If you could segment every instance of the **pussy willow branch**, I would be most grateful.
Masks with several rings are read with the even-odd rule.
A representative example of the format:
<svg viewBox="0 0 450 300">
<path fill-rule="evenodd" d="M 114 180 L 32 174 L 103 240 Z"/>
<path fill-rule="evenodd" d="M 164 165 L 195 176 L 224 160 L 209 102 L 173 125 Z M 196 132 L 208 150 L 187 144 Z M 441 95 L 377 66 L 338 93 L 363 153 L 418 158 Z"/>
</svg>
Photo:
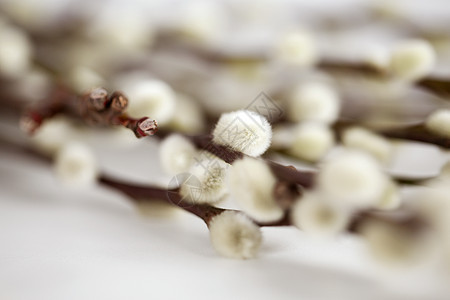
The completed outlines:
<svg viewBox="0 0 450 300">
<path fill-rule="evenodd" d="M 281 181 L 296 183 L 305 188 L 310 188 L 314 185 L 315 173 L 308 171 L 301 171 L 292 166 L 285 166 L 269 160 L 265 160 L 268 165 L 277 178 Z M 233 150 L 228 147 L 216 144 L 212 141 L 213 135 L 203 135 L 201 136 L 189 136 L 190 139 L 199 149 L 207 151 L 222 159 L 231 165 L 235 160 L 243 158 L 245 154 Z"/>
<path fill-rule="evenodd" d="M 135 184 L 124 182 L 102 173 L 100 173 L 97 178 L 97 183 L 104 186 L 115 190 L 128 196 L 131 201 L 135 204 L 146 202 L 162 201 L 180 208 L 197 216 L 208 223 L 212 217 L 219 214 L 227 209 L 218 208 L 207 204 L 198 204 L 186 202 L 180 195 L 177 189 L 165 189 L 153 186 Z M 15 142 L 0 139 L 0 147 L 12 150 L 35 158 L 47 163 L 52 163 L 52 159 L 50 157 L 43 154 L 26 145 L 19 144 Z"/>
<path fill-rule="evenodd" d="M 202 219 L 208 225 L 212 218 L 229 209 L 220 208 L 207 204 L 199 204 L 187 202 L 182 198 L 177 189 L 167 189 L 146 185 L 140 185 L 122 181 L 113 178 L 102 172 L 98 177 L 97 182 L 101 185 L 115 190 L 128 196 L 131 201 L 136 204 L 157 201 L 162 201 L 180 208 Z M 414 232 L 425 229 L 429 226 L 416 214 L 407 210 L 388 212 L 381 212 L 374 210 L 364 210 L 354 213 L 347 227 L 347 232 L 360 235 L 360 231 L 366 223 L 375 220 L 397 225 L 405 228 Z M 52 162 L 50 158 L 36 151 L 28 146 L 1 140 L 1 146 L 11 148 L 17 152 L 22 152 L 49 163 Z M 292 207 L 292 201 L 287 205 L 284 217 L 278 221 L 269 223 L 254 222 L 261 227 L 269 227 L 292 226 L 290 215 L 290 211 Z M 280 198 L 276 200 L 282 204 L 283 199 L 283 194 L 286 194 L 285 189 L 293 188 L 284 184 L 278 184 L 274 191 L 274 196 Z M 287 194 L 291 195 L 292 191 Z"/>
<path fill-rule="evenodd" d="M 361 62 L 334 61 L 332 60 L 323 60 L 317 64 L 317 68 L 321 69 L 328 72 L 333 72 L 351 73 L 380 78 L 389 78 L 390 74 L 386 70 L 380 69 L 368 64 Z M 450 100 L 450 78 L 439 77 L 432 75 L 427 76 L 414 82 L 414 85 L 438 96 L 445 100 Z"/>
<path fill-rule="evenodd" d="M 417 124 L 392 127 L 387 129 L 376 129 L 370 128 L 375 132 L 388 138 L 392 138 L 426 143 L 435 145 L 446 149 L 450 149 L 450 139 L 445 137 L 440 136 L 431 131 L 427 129 L 424 122 L 422 122 Z M 352 121 L 345 120 L 347 121 L 339 121 L 334 124 L 334 129 L 337 135 L 338 139 L 340 139 L 343 132 L 346 129 L 353 126 L 361 126 L 357 123 Z"/>
<path fill-rule="evenodd" d="M 194 204 L 183 201 L 177 190 L 168 190 L 150 186 L 143 186 L 122 182 L 103 174 L 99 176 L 98 182 L 103 185 L 113 188 L 127 195 L 136 203 L 143 201 L 153 201 L 156 199 L 162 200 L 178 207 L 199 217 L 208 224 L 212 217 L 224 211 L 224 209 L 215 207 L 207 204 Z M 268 161 L 268 163 L 277 176 L 279 180 L 273 192 L 275 198 L 279 205 L 285 209 L 285 215 L 281 220 L 271 223 L 256 223 L 260 226 L 287 226 L 292 225 L 290 218 L 290 210 L 294 201 L 297 199 L 299 192 L 296 184 L 291 184 L 294 182 L 305 185 L 302 187 L 312 187 L 315 173 L 309 172 L 303 173 L 292 167 L 286 167 L 276 163 Z M 214 144 L 211 140 L 213 136 L 204 136 L 200 137 L 191 137 L 192 141 L 199 147 L 205 148 L 230 163 L 244 155 L 242 153 L 238 153 L 226 147 Z M 410 223 L 409 221 L 405 223 L 404 218 L 399 219 L 396 214 L 390 215 L 388 214 L 381 217 L 377 214 L 369 211 L 365 211 L 355 214 L 348 228 L 349 232 L 357 232 L 366 221 L 375 218 L 386 219 L 387 222 L 399 223 L 401 225 Z M 37 156 L 37 153 L 29 149 L 27 153 L 32 153 Z M 406 219 L 416 219 L 416 216 L 411 216 Z"/>
<path fill-rule="evenodd" d="M 40 127 L 44 120 L 52 118 L 57 114 L 64 114 L 78 118 L 91 125 L 109 126 L 116 125 L 125 127 L 133 131 L 137 138 L 152 135 L 157 131 L 157 125 L 156 121 L 146 117 L 135 119 L 128 116 L 125 112 L 128 105 L 128 100 L 124 94 L 117 91 L 108 96 L 107 91 L 101 88 L 96 88 L 81 97 L 75 95 L 67 89 L 62 87 L 59 87 L 54 89 L 48 98 L 37 105 L 26 110 L 21 119 L 21 128 L 26 132 L 32 134 Z"/>
<path fill-rule="evenodd" d="M 229 209 L 218 208 L 207 204 L 198 204 L 186 202 L 180 195 L 177 189 L 170 190 L 149 186 L 142 186 L 121 182 L 105 175 L 101 175 L 98 179 L 98 182 L 102 185 L 112 188 L 130 197 L 131 200 L 135 203 L 153 201 L 158 200 L 163 201 L 180 208 L 190 213 L 195 215 L 203 220 L 208 224 L 211 218 Z"/>
<path fill-rule="evenodd" d="M 127 196 L 130 201 L 135 204 L 158 201 L 162 201 L 186 211 L 202 219 L 208 225 L 211 218 L 225 211 L 233 211 L 230 209 L 226 209 L 217 207 L 207 204 L 199 204 L 186 201 L 179 193 L 179 189 L 166 189 L 149 185 L 140 185 L 122 181 L 114 178 L 104 173 L 100 173 L 97 178 L 97 183 L 101 185 L 119 192 Z M 47 163 L 51 163 L 53 159 L 41 153 L 26 145 L 21 145 L 14 142 L 0 139 L 0 147 L 5 148 L 31 156 Z M 284 218 L 277 222 L 269 223 L 255 223 L 260 226 L 286 226 L 291 225 L 287 213 Z"/>
<path fill-rule="evenodd" d="M 31 133 L 42 124 L 43 120 L 50 118 L 59 113 L 63 113 L 78 117 L 88 123 L 108 126 L 113 125 L 119 125 L 131 129 L 138 138 L 154 134 L 157 128 L 156 123 L 148 118 L 138 119 L 131 118 L 124 113 L 128 102 L 124 95 L 119 92 L 115 92 L 109 97 L 102 90 L 97 90 L 87 96 L 77 97 L 62 90 L 51 96 L 52 104 L 45 107 L 39 107 L 28 112 L 22 120 L 22 127 Z M 181 199 L 177 192 L 149 187 L 142 187 L 116 181 L 105 176 L 101 176 L 98 182 L 121 191 L 134 199 L 144 197 L 170 200 L 167 195 L 173 192 L 174 200 Z M 283 166 L 275 162 L 267 161 L 272 170 L 281 181 L 298 183 L 304 187 L 311 187 L 314 182 L 314 173 L 297 171 L 293 168 Z M 199 147 L 211 152 L 230 163 L 244 156 L 225 147 L 213 144 L 209 135 L 203 137 L 192 137 L 193 142 Z M 348 229 L 353 232 L 357 232 L 362 223 L 371 218 L 381 218 L 397 224 L 405 224 L 409 227 L 421 223 L 416 221 L 415 216 L 400 220 L 389 215 L 385 216 L 375 215 L 369 212 L 358 213 Z M 179 204 L 183 201 L 174 201 L 178 204 L 172 203 L 200 217 L 207 223 L 215 215 L 221 213 L 223 209 L 213 207 L 209 205 Z M 450 81 L 433 78 L 426 78 L 414 84 L 441 95 L 448 95 L 450 90 Z M 423 132 L 414 128 L 412 134 L 408 128 L 406 133 L 391 133 L 392 137 L 419 140 L 426 139 Z M 364 73 L 369 73 L 373 71 L 362 65 L 346 68 Z M 224 58 L 218 57 L 218 61 L 226 62 L 236 60 L 232 57 Z M 330 68 L 330 64 L 322 62 L 317 66 L 324 69 Z M 288 225 L 290 220 L 286 217 L 279 225 Z M 245 61 L 254 58 L 244 58 Z M 438 143 L 432 140 L 427 142 Z M 214 59 L 214 55 L 210 56 Z"/>
<path fill-rule="evenodd" d="M 114 92 L 108 97 L 107 93 L 104 89 L 98 88 L 81 97 L 77 97 L 66 90 L 57 89 L 50 98 L 44 101 L 37 106 L 27 110 L 21 120 L 21 126 L 26 132 L 31 133 L 37 130 L 44 120 L 50 118 L 59 113 L 77 117 L 89 125 L 99 125 L 108 126 L 119 125 L 124 126 L 132 130 L 138 138 L 152 135 L 156 133 L 156 121 L 150 119 L 146 117 L 139 119 L 134 119 L 129 117 L 124 113 L 127 106 L 128 100 L 121 92 Z M 212 141 L 212 135 L 202 135 L 198 136 L 187 136 L 199 149 L 212 153 L 230 164 L 237 159 L 243 158 L 245 155 L 227 147 L 216 144 Z M 292 167 L 287 167 L 271 161 L 266 161 L 279 180 L 296 183 L 306 188 L 312 187 L 314 182 L 314 172 L 299 171 Z"/>
<path fill-rule="evenodd" d="M 105 175 L 101 175 L 98 180 L 99 183 L 103 185 L 118 191 L 128 196 L 135 204 L 152 201 L 162 201 L 180 208 L 202 219 L 207 225 L 213 217 L 225 211 L 233 211 L 230 209 L 219 208 L 208 204 L 198 204 L 185 201 L 178 191 L 178 189 L 169 190 L 151 186 L 145 186 L 122 182 L 116 179 L 114 179 Z M 268 223 L 255 222 L 259 227 L 270 226 L 288 226 L 292 225 L 288 213 L 285 213 L 284 217 L 280 220 L 276 222 Z"/>
<path fill-rule="evenodd" d="M 272 58 L 266 53 L 259 52 L 248 55 L 232 55 L 225 53 L 202 48 L 189 43 L 176 40 L 172 37 L 166 35 L 162 35 L 156 46 L 160 48 L 160 50 L 169 49 L 193 56 L 201 60 L 214 64 L 243 63 L 267 63 Z M 390 78 L 389 72 L 364 62 L 355 62 L 343 60 L 332 60 L 324 58 L 315 65 L 316 68 L 329 72 L 350 73 L 358 74 L 369 77 L 384 78 Z M 414 85 L 440 97 L 445 100 L 450 100 L 450 78 L 429 75 L 412 83 Z"/>
<path fill-rule="evenodd" d="M 199 217 L 208 223 L 211 218 L 228 209 L 219 208 L 206 204 L 192 204 L 188 202 L 184 202 L 182 198 L 176 190 L 169 190 L 147 186 L 140 186 L 122 182 L 105 176 L 101 176 L 98 181 L 102 184 L 117 190 L 129 196 L 137 202 L 142 201 L 150 201 L 157 199 L 162 200 L 179 207 Z M 358 234 L 360 230 L 366 222 L 376 219 L 377 220 L 409 228 L 411 230 L 420 230 L 427 227 L 426 223 L 414 213 L 407 211 L 403 211 L 403 213 L 395 212 L 382 212 L 374 210 L 364 210 L 355 213 L 349 223 L 347 228 L 348 232 Z M 281 220 L 271 223 L 254 222 L 261 227 L 267 227 L 292 226 L 289 209 Z"/>
<path fill-rule="evenodd" d="M 113 92 L 109 97 L 104 89 L 96 89 L 81 97 L 75 95 L 67 89 L 59 87 L 54 89 L 49 98 L 27 110 L 21 120 L 21 127 L 27 132 L 32 133 L 41 125 L 44 120 L 52 117 L 57 114 L 65 114 L 79 119 L 90 125 L 99 125 L 108 126 L 119 125 L 124 126 L 132 130 L 138 138 L 154 134 L 156 129 L 156 122 L 148 118 L 134 119 L 127 116 L 124 112 L 127 106 L 128 100 L 121 92 Z M 388 137 L 425 142 L 447 148 L 450 147 L 450 140 L 437 136 L 429 131 L 422 125 L 416 125 L 397 129 L 385 130 L 380 133 Z M 267 163 L 279 181 L 298 184 L 304 188 L 310 188 L 314 186 L 315 172 L 298 170 L 292 166 L 285 166 L 266 159 Z M 216 144 L 212 140 L 212 135 L 198 135 L 196 136 L 187 136 L 194 144 L 198 148 L 209 152 L 231 164 L 236 160 L 244 157 L 245 155 L 228 147 Z M 335 124 L 334 128 L 337 133 L 338 137 L 344 129 L 358 123 L 342 121 Z M 4 105 L 8 106 L 10 102 L 4 99 Z M 168 132 L 162 132 L 163 137 Z"/>
</svg>

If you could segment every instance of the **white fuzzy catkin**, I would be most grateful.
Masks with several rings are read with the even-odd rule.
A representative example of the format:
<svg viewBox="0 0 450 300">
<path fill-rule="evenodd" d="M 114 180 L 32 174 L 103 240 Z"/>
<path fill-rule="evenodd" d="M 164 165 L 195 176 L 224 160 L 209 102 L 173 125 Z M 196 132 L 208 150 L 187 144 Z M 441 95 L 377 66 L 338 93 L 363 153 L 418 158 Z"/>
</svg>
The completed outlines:
<svg viewBox="0 0 450 300">
<path fill-rule="evenodd" d="M 90 149 L 90 148 L 83 144 L 77 143 L 69 143 L 62 148 L 57 154 L 55 162 L 55 171 L 58 178 L 65 184 L 73 186 L 82 186 L 92 184 L 95 182 L 98 172 L 97 164 L 94 155 Z"/>
<path fill-rule="evenodd" d="M 374 258 L 385 264 L 395 266 L 402 265 L 407 266 L 425 259 L 430 256 L 431 246 L 429 237 L 423 233 L 413 231 L 400 225 L 392 224 L 378 220 L 368 220 L 359 231 L 366 240 L 370 251 Z"/>
<path fill-rule="evenodd" d="M 441 166 L 438 176 L 433 177 L 429 179 L 424 182 L 425 186 L 438 190 L 448 190 L 450 185 L 450 161 L 447 161 L 446 163 Z"/>
<path fill-rule="evenodd" d="M 208 225 L 209 227 L 211 243 L 216 251 L 223 256 L 236 259 L 247 259 L 254 258 L 258 253 L 262 240 L 262 235 L 259 227 L 243 214 L 235 211 L 226 211 L 212 218 Z"/>
<path fill-rule="evenodd" d="M 126 49 L 133 50 L 150 45 L 153 41 L 155 36 L 153 31 L 144 12 L 136 9 L 132 6 L 126 7 L 112 5 L 111 7 L 106 7 L 97 13 L 95 18 L 91 18 L 91 23 L 87 28 L 87 35 L 91 38 L 111 46 L 114 50 L 121 49 L 121 50 Z"/>
<path fill-rule="evenodd" d="M 29 68 L 31 60 L 32 50 L 32 46 L 26 34 L 20 29 L 5 25 L 0 28 L 0 73 L 6 76 L 13 77 L 17 77 L 23 74 Z"/>
<path fill-rule="evenodd" d="M 45 98 L 49 95 L 53 85 L 51 77 L 46 71 L 38 67 L 30 67 L 25 74 L 22 74 L 17 82 L 14 86 L 14 92 L 18 96 L 22 97 L 31 101 L 39 101 Z"/>
<path fill-rule="evenodd" d="M 58 116 L 50 119 L 45 120 L 43 123 L 34 134 L 31 139 L 32 144 L 40 151 L 48 155 L 53 155 L 66 144 L 74 138 L 75 132 L 73 127 L 68 119 L 62 116 Z"/>
<path fill-rule="evenodd" d="M 193 40 L 198 43 L 211 44 L 221 39 L 224 35 L 227 25 L 227 17 L 223 6 L 219 2 L 209 1 L 197 1 L 193 2 L 186 2 L 186 6 L 182 9 L 183 13 L 180 19 L 180 32 L 186 37 Z"/>
<path fill-rule="evenodd" d="M 175 217 L 179 213 L 183 211 L 171 203 L 163 201 L 159 199 L 152 199 L 149 201 L 137 201 L 135 204 L 135 208 L 138 214 L 144 218 L 152 219 L 159 218 L 161 219 L 166 218 Z"/>
<path fill-rule="evenodd" d="M 381 196 L 386 185 L 387 177 L 381 170 L 376 161 L 370 156 L 362 152 L 348 150 L 330 159 L 324 164 L 318 174 L 318 186 L 323 191 L 327 198 L 335 200 L 352 206 L 361 207 L 373 206 Z"/>
<path fill-rule="evenodd" d="M 160 161 L 163 168 L 168 174 L 175 175 L 183 172 L 187 172 L 191 166 L 194 162 L 194 156 L 196 155 L 197 151 L 194 145 L 186 138 L 181 135 L 177 134 L 172 134 L 161 142 L 159 151 Z"/>
<path fill-rule="evenodd" d="M 299 121 L 315 121 L 329 124 L 334 122 L 338 118 L 340 110 L 340 102 L 339 97 L 335 91 L 328 85 L 316 82 L 306 84 L 302 84 L 293 91 L 288 100 L 288 118 L 292 121 L 298 122 Z"/>
<path fill-rule="evenodd" d="M 375 45 L 368 49 L 367 51 L 362 58 L 363 62 L 379 70 L 385 70 L 388 68 L 390 61 L 390 54 L 388 50 L 379 45 Z"/>
<path fill-rule="evenodd" d="M 294 128 L 292 132 L 292 143 L 288 149 L 288 152 L 292 155 L 301 159 L 313 162 L 320 160 L 334 145 L 334 135 L 330 128 L 325 124 L 314 122 L 308 122 L 304 123 L 301 123 Z"/>
<path fill-rule="evenodd" d="M 148 117 L 157 120 L 158 125 L 166 125 L 171 119 L 175 110 L 175 93 L 169 85 L 159 80 L 151 79 L 141 79 L 132 83 L 123 89 L 129 98 L 129 102 L 127 112 L 130 116 L 135 118 Z"/>
<path fill-rule="evenodd" d="M 273 195 L 273 191 L 276 183 L 276 179 L 265 162 L 254 158 L 246 157 L 233 163 L 228 172 L 227 178 L 227 182 L 230 194 L 239 206 L 253 219 L 260 222 L 273 222 L 279 220 L 283 215 L 283 211 L 276 202 Z"/>
<path fill-rule="evenodd" d="M 176 108 L 170 122 L 170 126 L 178 131 L 191 134 L 197 134 L 202 133 L 206 126 L 205 116 L 202 108 L 200 104 L 192 99 L 184 95 L 177 95 L 176 102 Z"/>
<path fill-rule="evenodd" d="M 202 151 L 199 155 L 194 158 L 195 162 L 189 170 L 189 177 L 180 185 L 180 193 L 183 198 L 192 203 L 214 203 L 223 199 L 228 193 L 226 185 L 226 176 L 229 165 L 219 158 L 211 154 Z"/>
<path fill-rule="evenodd" d="M 286 149 L 292 145 L 292 135 L 294 127 L 290 125 L 281 124 L 274 126 L 273 131 L 272 142 L 271 147 L 275 149 Z"/>
<path fill-rule="evenodd" d="M 291 214 L 291 218 L 294 225 L 308 233 L 319 236 L 333 236 L 344 231 L 350 220 L 350 211 L 338 205 L 332 203 L 319 196 L 318 192 L 306 192 L 303 196 L 298 199 L 293 208 Z"/>
<path fill-rule="evenodd" d="M 81 66 L 77 66 L 72 69 L 69 75 L 70 83 L 71 87 L 78 93 L 83 93 L 95 87 L 104 86 L 106 81 L 100 75 L 90 68 Z"/>
<path fill-rule="evenodd" d="M 269 122 L 262 116 L 252 111 L 244 110 L 243 110 L 222 114 L 213 132 L 213 141 L 218 144 L 230 147 L 234 150 L 239 151 L 250 156 L 256 157 L 264 153 L 269 147 L 271 142 L 272 132 Z"/>
<path fill-rule="evenodd" d="M 416 194 L 416 198 L 412 203 L 415 210 L 419 212 L 422 217 L 424 217 L 427 222 L 432 225 L 434 230 L 447 237 L 446 238 L 450 237 L 450 200 L 448 184 L 444 187 L 434 187 L 425 189 Z"/>
<path fill-rule="evenodd" d="M 299 30 L 289 32 L 283 35 L 276 46 L 275 53 L 275 57 L 281 61 L 291 65 L 308 67 L 314 65 L 318 60 L 318 52 L 316 43 L 312 35 L 305 31 Z"/>
<path fill-rule="evenodd" d="M 374 157 L 381 162 L 386 162 L 390 159 L 392 152 L 392 146 L 389 141 L 385 138 L 371 131 L 361 127 L 352 127 L 345 130 L 342 135 L 342 142 L 347 148 L 352 148 L 366 152 L 370 154 Z"/>
<path fill-rule="evenodd" d="M 406 40 L 399 44 L 393 49 L 391 54 L 390 69 L 394 75 L 400 78 L 413 81 L 421 78 L 429 73 L 434 66 L 436 59 L 436 55 L 432 46 L 426 40 Z"/>
<path fill-rule="evenodd" d="M 440 169 L 439 177 L 447 179 L 450 179 L 450 160 L 448 160 L 448 161 L 444 163 Z"/>
<path fill-rule="evenodd" d="M 375 208 L 385 210 L 392 210 L 398 208 L 401 204 L 401 197 L 398 185 L 393 181 L 388 179 L 384 188 L 384 191 L 379 199 L 374 205 Z"/>
<path fill-rule="evenodd" d="M 439 109 L 429 115 L 425 122 L 425 124 L 426 128 L 434 133 L 444 137 L 450 137 L 450 110 L 448 109 Z"/>
</svg>

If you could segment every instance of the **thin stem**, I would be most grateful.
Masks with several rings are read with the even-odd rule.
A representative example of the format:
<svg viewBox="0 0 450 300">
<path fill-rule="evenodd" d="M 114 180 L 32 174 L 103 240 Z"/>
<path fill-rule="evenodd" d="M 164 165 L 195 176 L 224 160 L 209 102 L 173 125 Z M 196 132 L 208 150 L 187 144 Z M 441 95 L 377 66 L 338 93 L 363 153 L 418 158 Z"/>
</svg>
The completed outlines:
<svg viewBox="0 0 450 300">
<path fill-rule="evenodd" d="M 182 198 L 177 189 L 169 190 L 151 186 L 142 186 L 121 182 L 105 175 L 101 175 L 98 180 L 99 183 L 119 191 L 130 197 L 133 201 L 137 203 L 141 202 L 152 201 L 156 199 L 164 201 L 172 205 L 174 205 L 201 218 L 207 225 L 212 218 L 226 210 L 226 209 L 219 208 L 206 204 L 198 204 L 187 202 Z"/>
<path fill-rule="evenodd" d="M 352 62 L 340 60 L 330 60 L 324 59 L 317 64 L 317 68 L 327 71 L 332 72 L 341 72 L 362 74 L 366 76 L 383 77 L 387 76 L 387 72 L 376 67 L 363 62 Z"/>
<path fill-rule="evenodd" d="M 142 186 L 121 182 L 105 176 L 101 176 L 99 182 L 104 185 L 108 186 L 124 193 L 132 198 L 134 202 L 151 201 L 155 199 L 162 200 L 179 207 L 201 218 L 208 224 L 213 217 L 229 209 L 218 208 L 207 204 L 194 204 L 183 201 L 177 190 L 169 190 L 148 186 Z M 350 233 L 359 234 L 362 227 L 369 221 L 376 220 L 405 227 L 411 230 L 418 231 L 429 226 L 418 215 L 410 211 L 405 210 L 401 211 L 386 212 L 382 212 L 374 210 L 364 210 L 355 213 L 348 225 L 347 230 Z M 269 223 L 255 222 L 259 227 L 272 227 L 293 226 L 290 216 L 290 209 L 285 211 L 283 218 L 278 221 Z"/>
<path fill-rule="evenodd" d="M 137 119 L 129 117 L 125 112 L 128 105 L 128 100 L 123 93 L 117 91 L 112 93 L 109 97 L 107 91 L 102 88 L 96 88 L 81 97 L 75 96 L 70 90 L 63 88 L 56 88 L 49 99 L 26 111 L 20 121 L 21 128 L 32 135 L 42 124 L 44 120 L 51 118 L 59 113 L 66 114 L 76 117 L 91 125 L 109 126 L 120 125 L 133 131 L 137 138 L 139 138 L 155 134 L 157 130 L 157 122 L 147 117 Z"/>
<path fill-rule="evenodd" d="M 314 184 L 315 172 L 301 171 L 292 166 L 285 166 L 269 160 L 265 160 L 277 178 L 282 181 L 297 183 L 298 184 L 305 188 L 311 188 Z M 189 136 L 190 140 L 200 149 L 205 150 L 213 154 L 222 159 L 226 162 L 232 164 L 236 160 L 247 156 L 242 153 L 225 146 L 219 145 L 213 142 L 213 135 L 203 135 L 201 136 Z"/>
<path fill-rule="evenodd" d="M 231 55 L 226 53 L 204 49 L 187 43 L 183 43 L 175 40 L 169 36 L 161 36 L 157 46 L 165 49 L 170 48 L 195 57 L 212 64 L 226 64 L 232 62 L 247 62 L 268 63 L 272 57 L 266 53 L 253 53 L 252 56 L 243 56 Z M 370 77 L 381 78 L 389 78 L 391 75 L 389 70 L 383 69 L 362 61 L 350 61 L 335 59 L 330 59 L 324 58 L 316 64 L 316 68 L 329 72 L 352 73 Z M 422 79 L 413 83 L 418 87 L 426 90 L 429 92 L 441 97 L 446 100 L 450 100 L 450 78 L 440 78 L 430 75 Z"/>
<path fill-rule="evenodd" d="M 439 136 L 427 129 L 423 122 L 419 124 L 386 130 L 379 131 L 379 133 L 387 137 L 392 138 L 403 139 L 421 142 L 432 144 L 439 146 L 446 149 L 450 149 L 450 139 L 445 137 Z"/>
<path fill-rule="evenodd" d="M 379 134 L 388 138 L 393 138 L 397 139 L 421 142 L 435 145 L 446 149 L 450 149 L 450 139 L 445 137 L 440 136 L 431 131 L 427 129 L 424 122 L 408 125 L 400 126 L 384 129 L 370 129 Z M 339 140 L 340 140 L 345 129 L 355 126 L 362 126 L 356 122 L 349 121 L 345 121 L 340 121 L 334 124 L 333 128 L 335 131 Z"/>
<path fill-rule="evenodd" d="M 323 60 L 317 64 L 317 68 L 330 72 L 336 72 L 360 74 L 361 75 L 379 78 L 388 78 L 391 76 L 387 70 L 381 69 L 363 62 L 353 62 L 333 60 Z M 429 75 L 413 83 L 414 85 L 440 97 L 445 100 L 450 100 L 450 78 L 443 78 L 432 75 Z"/>
<path fill-rule="evenodd" d="M 212 206 L 208 204 L 198 204 L 187 202 L 182 198 L 177 189 L 168 190 L 166 189 L 150 186 L 145 186 L 122 182 L 102 174 L 98 180 L 99 183 L 108 187 L 112 188 L 125 194 L 130 197 L 133 202 L 137 203 L 157 200 L 161 200 L 178 207 L 197 216 L 203 220 L 204 220 L 207 225 L 213 217 L 225 211 L 230 211 L 230 209 L 225 209 Z M 286 226 L 291 225 L 288 213 L 286 213 L 284 218 L 278 222 L 268 223 L 255 223 L 261 226 Z"/>
<path fill-rule="evenodd" d="M 361 211 L 355 214 L 352 219 L 347 228 L 350 233 L 359 234 L 364 226 L 368 222 L 375 220 L 383 222 L 389 224 L 400 226 L 412 231 L 419 232 L 428 228 L 429 228 L 429 224 L 426 222 L 414 212 L 405 210 L 398 212 L 400 211 L 389 212 L 371 211 L 365 210 L 367 211 Z"/>
<path fill-rule="evenodd" d="M 442 78 L 431 76 L 428 77 L 423 79 L 416 82 L 417 86 L 421 87 L 435 94 L 444 98 L 445 99 L 450 99 L 450 79 L 448 78 Z"/>
<path fill-rule="evenodd" d="M 213 217 L 225 211 L 231 211 L 231 209 L 225 209 L 212 206 L 208 204 L 198 204 L 189 202 L 184 200 L 179 193 L 178 189 L 166 189 L 158 187 L 146 185 L 140 185 L 121 181 L 113 178 L 105 174 L 100 174 L 98 178 L 98 183 L 127 195 L 133 203 L 140 203 L 152 201 L 163 201 L 167 203 L 178 207 L 202 219 L 208 225 Z M 348 233 L 360 234 L 360 230 L 366 222 L 375 219 L 389 223 L 407 227 L 412 230 L 419 230 L 429 226 L 418 215 L 410 211 L 405 209 L 401 210 L 388 212 L 382 212 L 374 210 L 367 210 L 356 212 L 353 216 L 347 228 Z M 270 227 L 293 226 L 290 215 L 293 202 L 287 204 L 283 218 L 278 221 L 269 223 L 255 222 L 259 227 Z M 21 151 L 26 154 L 33 156 L 48 163 L 52 162 L 49 158 L 31 149 L 26 146 L 5 142 L 4 145 L 11 147 L 16 151 Z M 284 183 L 279 185 L 282 189 L 287 188 L 289 189 L 294 188 L 289 184 Z M 274 191 L 275 195 L 282 196 L 283 192 L 278 192 Z M 276 199 L 282 202 L 284 199 Z"/>
</svg>

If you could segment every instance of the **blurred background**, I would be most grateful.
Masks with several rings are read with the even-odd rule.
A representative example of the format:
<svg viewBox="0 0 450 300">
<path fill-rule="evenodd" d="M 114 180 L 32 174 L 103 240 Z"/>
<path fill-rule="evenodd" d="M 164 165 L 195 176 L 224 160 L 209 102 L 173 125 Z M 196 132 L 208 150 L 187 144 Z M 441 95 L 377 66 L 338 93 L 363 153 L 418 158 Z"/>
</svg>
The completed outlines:
<svg viewBox="0 0 450 300">
<path fill-rule="evenodd" d="M 448 299 L 448 273 L 428 264 L 402 271 L 382 268 L 367 253 L 366 245 L 354 236 L 347 235 L 331 240 L 316 239 L 292 228 L 263 228 L 265 243 L 257 260 L 235 261 L 217 256 L 209 243 L 208 233 L 200 220 L 175 209 L 154 209 L 148 218 L 148 210 L 137 209 L 121 195 L 97 186 L 77 189 L 60 184 L 49 166 L 7 146 L 7 140 L 25 144 L 31 141 L 19 129 L 19 117 L 23 108 L 48 98 L 57 87 L 64 86 L 75 94 L 82 94 L 96 86 L 122 91 L 130 98 L 129 113 L 136 118 L 151 114 L 163 130 L 195 134 L 208 133 L 221 113 L 251 107 L 256 103 L 269 103 L 279 111 L 272 121 L 300 121 L 290 112 L 292 102 L 303 85 L 316 84 L 330 89 L 340 103 L 339 118 L 378 127 L 419 122 L 437 108 L 450 107 L 446 101 L 416 85 L 425 73 L 443 77 L 450 76 L 450 5 L 446 0 L 411 1 L 403 0 L 342 0 L 298 1 L 288 0 L 208 1 L 0 0 L 0 218 L 0 299 L 207 299 L 274 299 L 381 299 Z M 173 176 L 165 173 L 158 158 L 158 140 L 136 140 L 131 132 L 118 129 L 88 129 L 77 124 L 68 132 L 67 124 L 59 124 L 51 138 L 36 135 L 31 142 L 49 154 L 70 139 L 83 140 L 93 148 L 102 170 L 119 178 L 140 183 L 151 183 L 166 187 Z M 397 144 L 396 156 L 385 166 L 393 173 L 424 177 L 436 175 L 449 156 L 446 152 L 433 146 L 421 144 Z M 421 41 L 432 47 L 434 60 L 415 72 L 392 69 L 392 53 L 406 41 Z M 313 170 L 317 162 L 274 151 L 270 158 Z M 138 101 L 146 92 L 154 96 L 150 106 Z M 140 83 L 149 81 L 153 84 L 144 88 Z M 284 144 L 281 135 L 275 144 Z"/>
</svg>

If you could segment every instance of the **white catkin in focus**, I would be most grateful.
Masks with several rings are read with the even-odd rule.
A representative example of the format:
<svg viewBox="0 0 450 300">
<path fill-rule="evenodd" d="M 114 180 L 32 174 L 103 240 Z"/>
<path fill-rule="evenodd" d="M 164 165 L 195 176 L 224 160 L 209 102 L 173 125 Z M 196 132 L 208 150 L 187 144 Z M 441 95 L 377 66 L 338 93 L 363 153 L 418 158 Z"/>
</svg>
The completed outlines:
<svg viewBox="0 0 450 300">
<path fill-rule="evenodd" d="M 181 196 L 188 201 L 194 203 L 214 203 L 223 199 L 228 193 L 225 180 L 229 165 L 219 158 L 211 154 L 204 152 L 202 152 L 195 157 L 195 163 L 189 170 L 189 177 L 181 184 L 180 191 Z"/>
<path fill-rule="evenodd" d="M 256 157 L 264 153 L 270 146 L 272 135 L 272 130 L 270 125 L 266 118 L 252 111 L 244 110 L 243 110 L 222 114 L 213 132 L 213 141 L 218 144 L 226 146 L 250 156 Z"/>
</svg>

